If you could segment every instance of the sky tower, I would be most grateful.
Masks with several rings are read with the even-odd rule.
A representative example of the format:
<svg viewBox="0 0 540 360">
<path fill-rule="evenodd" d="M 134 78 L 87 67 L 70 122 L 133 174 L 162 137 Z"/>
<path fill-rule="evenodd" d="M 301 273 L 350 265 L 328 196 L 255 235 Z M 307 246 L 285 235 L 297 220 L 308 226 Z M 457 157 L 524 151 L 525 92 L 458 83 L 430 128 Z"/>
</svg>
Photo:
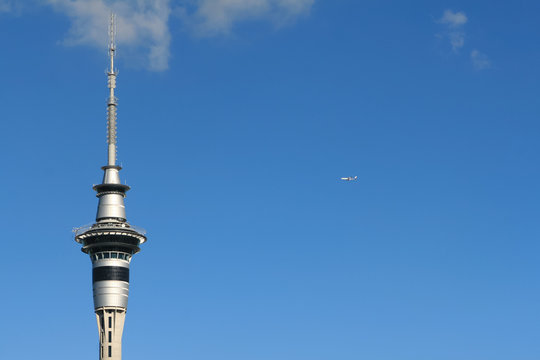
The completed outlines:
<svg viewBox="0 0 540 360">
<path fill-rule="evenodd" d="M 129 267 L 133 255 L 140 251 L 139 245 L 146 241 L 145 232 L 129 224 L 126 219 L 124 200 L 126 192 L 131 188 L 121 183 L 119 175 L 121 167 L 116 164 L 116 116 L 117 100 L 114 94 L 117 72 L 114 67 L 114 58 L 116 49 L 115 38 L 116 32 L 115 15 L 111 14 L 109 30 L 109 47 L 110 67 L 107 72 L 108 78 L 109 97 L 107 102 L 108 122 L 108 160 L 107 165 L 102 167 L 104 174 L 102 183 L 93 187 L 99 199 L 96 220 L 94 224 L 75 229 L 75 240 L 82 245 L 82 252 L 89 254 L 92 264 L 93 298 L 99 333 L 99 359 L 116 360 L 121 360 L 122 354 L 121 342 L 128 300 L 129 286 Z"/>
</svg>

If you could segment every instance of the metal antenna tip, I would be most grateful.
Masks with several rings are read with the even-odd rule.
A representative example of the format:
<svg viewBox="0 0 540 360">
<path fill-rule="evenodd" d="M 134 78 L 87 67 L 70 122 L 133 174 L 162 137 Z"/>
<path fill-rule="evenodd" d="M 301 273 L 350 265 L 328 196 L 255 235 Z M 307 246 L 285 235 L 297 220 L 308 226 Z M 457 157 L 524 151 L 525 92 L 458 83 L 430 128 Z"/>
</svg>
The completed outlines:
<svg viewBox="0 0 540 360">
<path fill-rule="evenodd" d="M 108 71 L 108 87 L 110 91 L 109 98 L 107 102 L 108 124 L 107 139 L 108 137 L 108 165 L 113 167 L 116 163 L 116 155 L 117 151 L 116 147 L 117 139 L 117 100 L 114 93 L 116 86 L 116 78 L 117 74 L 114 68 L 114 59 L 116 48 L 116 16 L 112 11 L 110 15 L 109 34 L 109 47 L 110 67 Z"/>
</svg>

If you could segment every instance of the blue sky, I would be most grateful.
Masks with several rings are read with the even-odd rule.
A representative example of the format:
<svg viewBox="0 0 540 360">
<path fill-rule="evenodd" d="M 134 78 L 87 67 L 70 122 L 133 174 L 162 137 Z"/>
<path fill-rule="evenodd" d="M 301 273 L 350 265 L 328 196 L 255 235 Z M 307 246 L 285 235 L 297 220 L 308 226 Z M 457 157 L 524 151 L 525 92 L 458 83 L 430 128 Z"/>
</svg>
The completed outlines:
<svg viewBox="0 0 540 360">
<path fill-rule="evenodd" d="M 118 14 L 119 161 L 124 167 L 120 175 L 132 188 L 126 200 L 129 221 L 148 230 L 148 242 L 132 262 L 130 301 L 123 342 L 124 359 L 259 360 L 527 360 L 538 359 L 540 327 L 538 158 L 540 53 L 538 19 L 540 3 L 533 1 L 351 1 L 298 0 L 88 1 L 0 1 L 1 83 L 0 89 L 3 206 L 2 316 L 0 359 L 96 359 L 98 339 L 91 294 L 91 263 L 73 240 L 71 228 L 94 221 L 97 202 L 91 185 L 100 182 L 106 158 L 106 15 L 112 7 Z M 357 183 L 341 182 L 339 177 L 358 175 Z"/>
</svg>

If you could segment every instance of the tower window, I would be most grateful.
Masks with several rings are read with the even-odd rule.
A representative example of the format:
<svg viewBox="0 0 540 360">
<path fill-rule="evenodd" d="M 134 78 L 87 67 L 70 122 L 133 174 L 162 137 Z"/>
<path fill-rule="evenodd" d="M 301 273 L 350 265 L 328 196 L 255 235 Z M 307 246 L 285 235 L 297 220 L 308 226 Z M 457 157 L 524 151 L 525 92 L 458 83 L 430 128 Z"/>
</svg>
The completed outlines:
<svg viewBox="0 0 540 360">
<path fill-rule="evenodd" d="M 111 252 L 111 258 L 117 258 L 118 257 L 118 253 L 113 252 L 112 254 Z"/>
<path fill-rule="evenodd" d="M 98 253 L 97 255 L 97 259 L 99 260 L 103 258 L 103 254 L 102 253 Z"/>
<path fill-rule="evenodd" d="M 104 258 L 109 258 L 110 256 L 110 254 L 108 253 L 104 253 Z"/>
<path fill-rule="evenodd" d="M 109 331 L 108 334 L 108 342 L 112 342 L 112 331 Z"/>
<path fill-rule="evenodd" d="M 109 328 L 112 328 L 112 317 L 109 317 L 108 320 L 109 324 L 108 322 Z"/>
<path fill-rule="evenodd" d="M 108 357 L 112 357 L 112 347 L 110 346 L 108 346 Z"/>
</svg>

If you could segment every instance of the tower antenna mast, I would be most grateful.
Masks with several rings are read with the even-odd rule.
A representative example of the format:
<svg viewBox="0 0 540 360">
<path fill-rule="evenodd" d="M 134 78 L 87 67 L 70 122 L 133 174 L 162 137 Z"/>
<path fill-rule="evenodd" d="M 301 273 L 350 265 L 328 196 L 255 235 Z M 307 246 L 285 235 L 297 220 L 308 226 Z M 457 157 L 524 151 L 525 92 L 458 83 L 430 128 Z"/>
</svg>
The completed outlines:
<svg viewBox="0 0 540 360">
<path fill-rule="evenodd" d="M 116 17 L 114 13 L 111 13 L 110 17 L 109 32 L 109 42 L 108 49 L 110 60 L 110 67 L 107 72 L 108 78 L 108 87 L 110 90 L 109 98 L 107 102 L 107 111 L 108 129 L 107 133 L 108 151 L 108 166 L 116 166 L 116 160 L 117 126 L 117 99 L 114 94 L 114 91 L 116 87 L 116 81 L 117 71 L 114 67 L 114 60 L 116 48 L 116 22 L 115 24 Z"/>
</svg>

